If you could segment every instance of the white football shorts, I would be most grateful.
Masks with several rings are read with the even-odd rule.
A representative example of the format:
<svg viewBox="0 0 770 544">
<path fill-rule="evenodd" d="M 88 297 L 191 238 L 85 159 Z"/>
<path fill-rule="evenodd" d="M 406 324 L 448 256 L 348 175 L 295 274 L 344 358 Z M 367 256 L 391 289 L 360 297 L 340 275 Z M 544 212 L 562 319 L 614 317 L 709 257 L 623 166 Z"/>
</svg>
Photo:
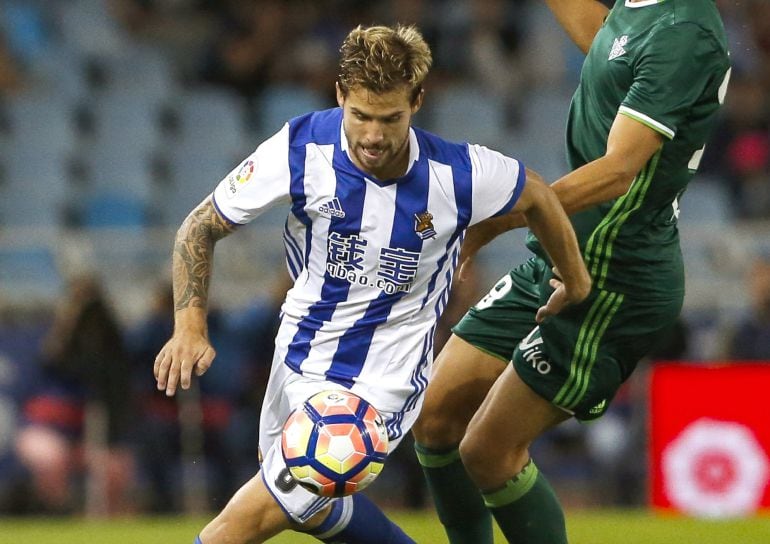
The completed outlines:
<svg viewBox="0 0 770 544">
<path fill-rule="evenodd" d="M 327 390 L 345 390 L 344 386 L 333 382 L 309 378 L 296 373 L 281 361 L 274 360 L 260 416 L 259 444 L 262 461 L 260 472 L 264 483 L 286 515 L 294 522 L 303 523 L 336 499 L 323 497 L 314 494 L 296 483 L 291 476 L 284 462 L 281 450 L 281 437 L 284 424 L 293 410 L 314 394 Z M 389 436 L 389 453 L 395 449 L 416 420 L 422 405 L 422 397 L 411 410 L 395 413 L 378 410 L 384 419 Z M 365 398 L 373 407 L 378 408 L 377 398 Z"/>
</svg>

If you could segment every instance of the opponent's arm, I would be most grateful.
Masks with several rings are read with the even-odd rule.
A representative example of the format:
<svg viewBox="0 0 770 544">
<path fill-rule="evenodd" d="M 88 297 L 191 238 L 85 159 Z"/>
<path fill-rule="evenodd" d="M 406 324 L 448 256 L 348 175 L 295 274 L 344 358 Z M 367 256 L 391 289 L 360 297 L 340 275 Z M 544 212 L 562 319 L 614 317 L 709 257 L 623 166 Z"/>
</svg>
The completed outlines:
<svg viewBox="0 0 770 544">
<path fill-rule="evenodd" d="M 523 214 L 530 228 L 538 238 L 555 266 L 560 271 L 560 278 L 551 280 L 551 284 L 555 290 L 546 304 L 538 310 L 536 320 L 539 322 L 546 317 L 557 313 L 566 305 L 580 302 L 588 296 L 591 286 L 591 280 L 582 257 L 572 225 L 554 193 L 535 172 L 528 171 L 526 184 L 513 210 Z"/>
<path fill-rule="evenodd" d="M 569 173 L 553 183 L 551 187 L 568 215 L 621 196 L 627 192 L 633 180 L 663 143 L 663 136 L 649 127 L 622 114 L 618 114 L 610 131 L 606 152 L 604 156 Z M 509 230 L 526 226 L 525 216 L 515 210 L 503 216 L 485 220 L 469 228 L 463 243 L 460 259 L 459 279 L 463 280 L 466 267 L 474 257 L 478 250 L 499 235 Z M 529 178 L 533 172 L 527 170 Z"/>
<path fill-rule="evenodd" d="M 209 196 L 190 213 L 177 231 L 173 255 L 173 285 L 175 310 L 173 335 L 156 357 L 154 371 L 158 389 L 165 390 L 168 396 L 174 395 L 178 384 L 184 389 L 189 388 L 193 369 L 199 377 L 209 368 L 215 356 L 215 352 L 208 339 L 207 323 L 208 293 L 212 270 L 214 246 L 216 242 L 234 231 L 235 226 L 220 216 Z"/>
<path fill-rule="evenodd" d="M 619 197 L 628 191 L 634 179 L 662 145 L 664 137 L 658 132 L 641 123 L 622 114 L 617 114 L 609 134 L 605 155 L 571 172 L 554 182 L 551 186 L 568 215 Z"/>
<path fill-rule="evenodd" d="M 609 11 L 607 7 L 598 1 L 594 0 L 544 0 L 560 24 L 583 53 L 587 53 L 595 36 L 602 24 Z"/>
</svg>

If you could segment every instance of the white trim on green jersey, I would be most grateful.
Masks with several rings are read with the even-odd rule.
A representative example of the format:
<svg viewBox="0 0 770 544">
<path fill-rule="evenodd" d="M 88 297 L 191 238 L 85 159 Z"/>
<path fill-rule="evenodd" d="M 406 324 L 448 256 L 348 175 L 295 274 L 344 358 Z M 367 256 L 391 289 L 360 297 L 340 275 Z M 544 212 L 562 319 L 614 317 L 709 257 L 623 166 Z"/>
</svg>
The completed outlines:
<svg viewBox="0 0 770 544">
<path fill-rule="evenodd" d="M 662 2 L 666 0 L 645 0 L 634 2 L 631 0 L 625 0 L 625 6 L 631 8 L 638 8 L 657 4 Z"/>
<path fill-rule="evenodd" d="M 669 139 L 673 139 L 675 135 L 675 131 L 645 114 L 632 109 L 622 104 L 619 108 L 618 113 L 625 115 L 646 125 L 660 133 Z"/>
</svg>

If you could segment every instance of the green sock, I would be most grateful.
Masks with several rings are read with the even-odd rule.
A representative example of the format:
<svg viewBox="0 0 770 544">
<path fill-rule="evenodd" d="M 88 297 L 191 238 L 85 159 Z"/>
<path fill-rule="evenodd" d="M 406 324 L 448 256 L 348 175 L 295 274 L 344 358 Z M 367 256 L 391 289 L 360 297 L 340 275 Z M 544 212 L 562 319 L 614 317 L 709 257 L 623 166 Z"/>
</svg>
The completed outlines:
<svg viewBox="0 0 770 544">
<path fill-rule="evenodd" d="M 524 544 L 567 544 L 567 540 L 564 516 L 562 509 L 551 486 L 532 461 L 530 460 L 523 470 L 513 478 L 505 483 L 505 487 L 497 491 L 484 494 L 484 499 L 509 543 Z"/>
<path fill-rule="evenodd" d="M 415 444 L 418 459 L 421 465 L 440 520 L 444 526 L 450 544 L 493 544 L 492 518 L 484 503 L 481 493 L 468 475 L 463 465 L 457 448 L 442 451 L 434 450 Z"/>
</svg>

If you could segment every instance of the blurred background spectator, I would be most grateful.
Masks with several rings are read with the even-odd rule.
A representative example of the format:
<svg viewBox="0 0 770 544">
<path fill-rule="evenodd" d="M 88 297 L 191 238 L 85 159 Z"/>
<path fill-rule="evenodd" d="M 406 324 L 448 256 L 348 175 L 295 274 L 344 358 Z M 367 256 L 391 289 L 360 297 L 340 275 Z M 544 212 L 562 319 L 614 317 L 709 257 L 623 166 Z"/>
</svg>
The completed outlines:
<svg viewBox="0 0 770 544">
<path fill-rule="evenodd" d="M 766 257 L 757 257 L 748 269 L 746 285 L 750 297 L 751 305 L 746 314 L 739 322 L 732 336 L 728 356 L 733 359 L 766 361 L 770 361 L 770 260 Z"/>
<path fill-rule="evenodd" d="M 730 99 L 727 104 L 717 133 L 710 143 L 709 148 L 721 150 L 721 153 L 710 153 L 705 170 L 713 169 L 718 177 L 723 180 L 729 193 L 732 206 L 732 215 L 739 219 L 770 219 L 770 107 L 766 88 L 756 73 L 735 70 L 730 83 Z"/>
<path fill-rule="evenodd" d="M 21 465 L 29 472 L 31 508 L 46 513 L 68 513 L 84 507 L 85 494 L 81 493 L 88 485 L 94 489 L 87 495 L 99 501 L 92 506 L 106 513 L 126 513 L 130 511 L 129 492 L 134 476 L 132 454 L 127 448 L 128 428 L 133 409 L 127 384 L 128 367 L 121 329 L 96 277 L 85 274 L 71 278 L 64 295 L 58 303 L 53 321 L 39 348 L 40 374 L 29 397 L 22 402 L 23 424 L 16 437 L 16 451 Z"/>
<path fill-rule="evenodd" d="M 0 94 L 5 95 L 12 95 L 16 92 L 20 91 L 22 84 L 22 74 L 8 48 L 4 36 L 0 33 Z"/>
<path fill-rule="evenodd" d="M 171 333 L 173 304 L 167 279 L 174 231 L 188 213 L 236 163 L 293 115 L 333 106 L 337 50 L 345 34 L 356 24 L 418 23 L 435 53 L 435 66 L 427 83 L 427 100 L 415 123 L 452 140 L 466 139 L 503 150 L 553 180 L 565 172 L 563 130 L 581 56 L 540 0 L 226 0 L 0 0 L 0 512 L 118 512 L 216 509 L 256 468 L 258 415 L 281 301 L 288 286 L 281 242 L 285 210 L 272 211 L 217 248 L 217 274 L 226 280 L 214 282 L 210 330 L 219 355 L 213 368 L 196 387 L 172 401 L 156 391 L 150 372 L 154 356 Z M 689 285 L 680 327 L 655 358 L 706 361 L 726 358 L 769 360 L 770 264 L 760 258 L 747 274 L 744 264 L 770 252 L 770 5 L 766 0 L 718 0 L 731 43 L 734 73 L 720 125 L 707 149 L 698 175 L 682 199 L 681 231 Z M 538 459 L 569 504 L 633 504 L 644 501 L 645 467 L 624 460 L 645 445 L 646 365 L 616 398 L 612 411 L 594 426 L 570 425 L 539 443 Z M 497 277 L 526 255 L 520 231 L 504 235 L 480 255 L 470 280 L 453 294 L 435 341 L 440 348 L 451 326 Z M 407 443 L 372 490 L 412 507 L 424 503 L 422 479 Z M 97 275 L 70 280 L 85 265 Z"/>
</svg>

